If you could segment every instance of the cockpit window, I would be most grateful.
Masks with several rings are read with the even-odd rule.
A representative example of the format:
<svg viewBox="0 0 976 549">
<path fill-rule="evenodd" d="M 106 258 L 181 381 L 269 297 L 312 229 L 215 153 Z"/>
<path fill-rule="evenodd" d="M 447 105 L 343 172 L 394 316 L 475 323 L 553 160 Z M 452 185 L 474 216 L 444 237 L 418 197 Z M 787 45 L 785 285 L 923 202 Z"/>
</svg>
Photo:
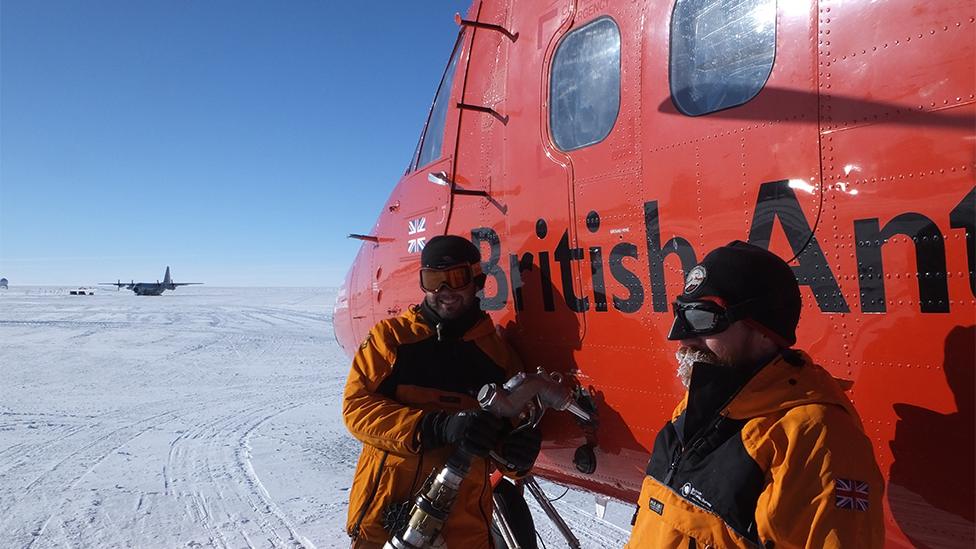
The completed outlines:
<svg viewBox="0 0 976 549">
<path fill-rule="evenodd" d="M 457 63 L 462 48 L 463 28 L 457 38 L 452 56 L 440 83 L 426 124 L 417 148 L 410 170 L 411 171 L 430 163 L 441 156 L 445 126 L 453 80 Z"/>
<path fill-rule="evenodd" d="M 596 20 L 567 34 L 558 46 L 552 62 L 550 91 L 550 126 L 554 142 L 560 150 L 569 151 L 600 142 L 608 136 L 618 115 L 620 103 L 620 33 L 617 24 L 609 16 Z"/>
<path fill-rule="evenodd" d="M 775 56 L 776 28 L 776 0 L 677 0 L 672 14 L 670 56 L 670 86 L 672 99 L 676 107 L 686 115 L 697 116 L 744 104 L 757 95 L 770 75 Z"/>
</svg>

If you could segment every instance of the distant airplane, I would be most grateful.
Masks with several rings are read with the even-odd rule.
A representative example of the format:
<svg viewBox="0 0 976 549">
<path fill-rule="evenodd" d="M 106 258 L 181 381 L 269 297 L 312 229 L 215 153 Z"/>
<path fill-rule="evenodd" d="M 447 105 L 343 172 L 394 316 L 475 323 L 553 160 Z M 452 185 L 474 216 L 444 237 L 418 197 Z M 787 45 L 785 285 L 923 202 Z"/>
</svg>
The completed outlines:
<svg viewBox="0 0 976 549">
<path fill-rule="evenodd" d="M 148 283 L 142 282 L 138 283 L 132 282 L 123 284 L 120 280 L 115 283 L 99 283 L 106 285 L 116 285 L 118 289 L 125 288 L 131 290 L 137 295 L 149 295 L 156 296 L 160 295 L 166 290 L 175 290 L 177 286 L 204 284 L 202 283 L 176 283 L 172 281 L 169 265 L 167 266 L 164 277 L 163 282 Z"/>
</svg>

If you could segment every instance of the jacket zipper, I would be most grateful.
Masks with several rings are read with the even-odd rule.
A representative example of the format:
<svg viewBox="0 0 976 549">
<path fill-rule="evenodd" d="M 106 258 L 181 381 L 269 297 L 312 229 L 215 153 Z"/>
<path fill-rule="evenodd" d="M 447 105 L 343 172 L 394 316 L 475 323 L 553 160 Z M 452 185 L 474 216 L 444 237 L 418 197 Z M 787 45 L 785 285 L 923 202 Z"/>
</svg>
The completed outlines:
<svg viewBox="0 0 976 549">
<path fill-rule="evenodd" d="M 726 416 L 722 413 L 731 403 L 745 387 L 752 378 L 762 367 L 753 370 L 744 383 L 718 408 L 719 411 L 711 422 L 701 429 L 692 437 L 691 442 L 688 446 L 678 449 L 673 456 L 669 469 L 665 477 L 664 484 L 670 487 L 670 484 L 681 462 L 690 452 L 699 448 L 704 442 L 705 435 L 718 428 Z"/>
<path fill-rule="evenodd" d="M 688 446 L 684 447 L 680 447 L 675 451 L 667 473 L 664 480 L 664 484 L 670 487 L 672 481 L 682 460 L 690 453 L 700 448 L 705 442 L 706 435 L 719 428 L 726 416 L 720 413 L 711 422 L 697 432 Z M 724 410 L 731 401 L 731 399 L 718 409 Z"/>
<path fill-rule="evenodd" d="M 382 475 L 384 464 L 390 452 L 384 451 L 379 463 L 378 471 L 376 480 L 372 487 L 372 489 L 361 510 L 351 533 L 354 539 L 358 538 L 360 533 L 360 528 L 366 514 L 375 498 Z"/>
<path fill-rule="evenodd" d="M 711 422 L 697 432 L 688 446 L 683 448 L 679 447 L 675 453 L 664 480 L 664 485 L 682 499 L 705 512 L 714 516 L 738 535 L 748 544 L 759 547 L 729 526 L 723 517 L 716 512 L 701 505 L 690 499 L 684 497 L 671 487 L 671 483 L 683 459 L 693 451 L 701 447 L 705 442 L 706 435 L 717 429 L 727 416 L 721 412 L 726 409 L 742 390 L 744 386 L 738 390 L 719 408 L 720 412 Z"/>
</svg>

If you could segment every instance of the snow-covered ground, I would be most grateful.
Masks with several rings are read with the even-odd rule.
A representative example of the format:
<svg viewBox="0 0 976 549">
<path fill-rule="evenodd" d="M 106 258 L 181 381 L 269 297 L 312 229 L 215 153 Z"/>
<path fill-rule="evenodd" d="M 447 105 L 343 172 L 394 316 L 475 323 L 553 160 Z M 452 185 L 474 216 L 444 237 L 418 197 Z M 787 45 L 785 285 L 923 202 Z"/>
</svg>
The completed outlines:
<svg viewBox="0 0 976 549">
<path fill-rule="evenodd" d="M 0 547 L 348 547 L 344 530 L 347 496 L 360 444 L 345 431 L 340 415 L 342 389 L 349 363 L 334 339 L 331 319 L 335 289 L 219 288 L 188 287 L 156 297 L 140 297 L 126 291 L 100 290 L 93 296 L 69 296 L 64 288 L 15 288 L 0 291 Z M 555 504 L 585 547 L 619 547 L 626 541 L 632 507 L 611 500 L 605 521 L 594 516 L 593 496 L 572 490 Z M 546 547 L 567 546 L 532 500 L 539 535 Z M 564 487 L 542 483 L 552 498 L 563 493 Z"/>
</svg>

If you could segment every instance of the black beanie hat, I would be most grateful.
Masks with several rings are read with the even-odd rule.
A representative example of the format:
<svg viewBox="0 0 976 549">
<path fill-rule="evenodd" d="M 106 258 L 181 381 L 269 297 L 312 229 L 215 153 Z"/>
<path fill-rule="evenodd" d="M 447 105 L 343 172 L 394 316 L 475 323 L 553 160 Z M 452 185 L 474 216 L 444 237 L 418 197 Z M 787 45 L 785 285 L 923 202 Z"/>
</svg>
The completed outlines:
<svg viewBox="0 0 976 549">
<path fill-rule="evenodd" d="M 695 302 L 707 297 L 720 297 L 728 308 L 749 301 L 751 305 L 745 306 L 746 316 L 781 337 L 789 346 L 796 342 L 795 330 L 799 320 L 801 305 L 801 298 L 796 278 L 791 267 L 781 258 L 765 249 L 740 241 L 734 241 L 709 253 L 687 275 L 683 293 L 677 297 L 679 302 Z"/>
<path fill-rule="evenodd" d="M 466 238 L 454 235 L 439 235 L 429 240 L 423 249 L 421 255 L 421 268 L 443 268 L 463 263 L 472 264 L 480 263 L 481 258 L 479 249 Z"/>
</svg>

